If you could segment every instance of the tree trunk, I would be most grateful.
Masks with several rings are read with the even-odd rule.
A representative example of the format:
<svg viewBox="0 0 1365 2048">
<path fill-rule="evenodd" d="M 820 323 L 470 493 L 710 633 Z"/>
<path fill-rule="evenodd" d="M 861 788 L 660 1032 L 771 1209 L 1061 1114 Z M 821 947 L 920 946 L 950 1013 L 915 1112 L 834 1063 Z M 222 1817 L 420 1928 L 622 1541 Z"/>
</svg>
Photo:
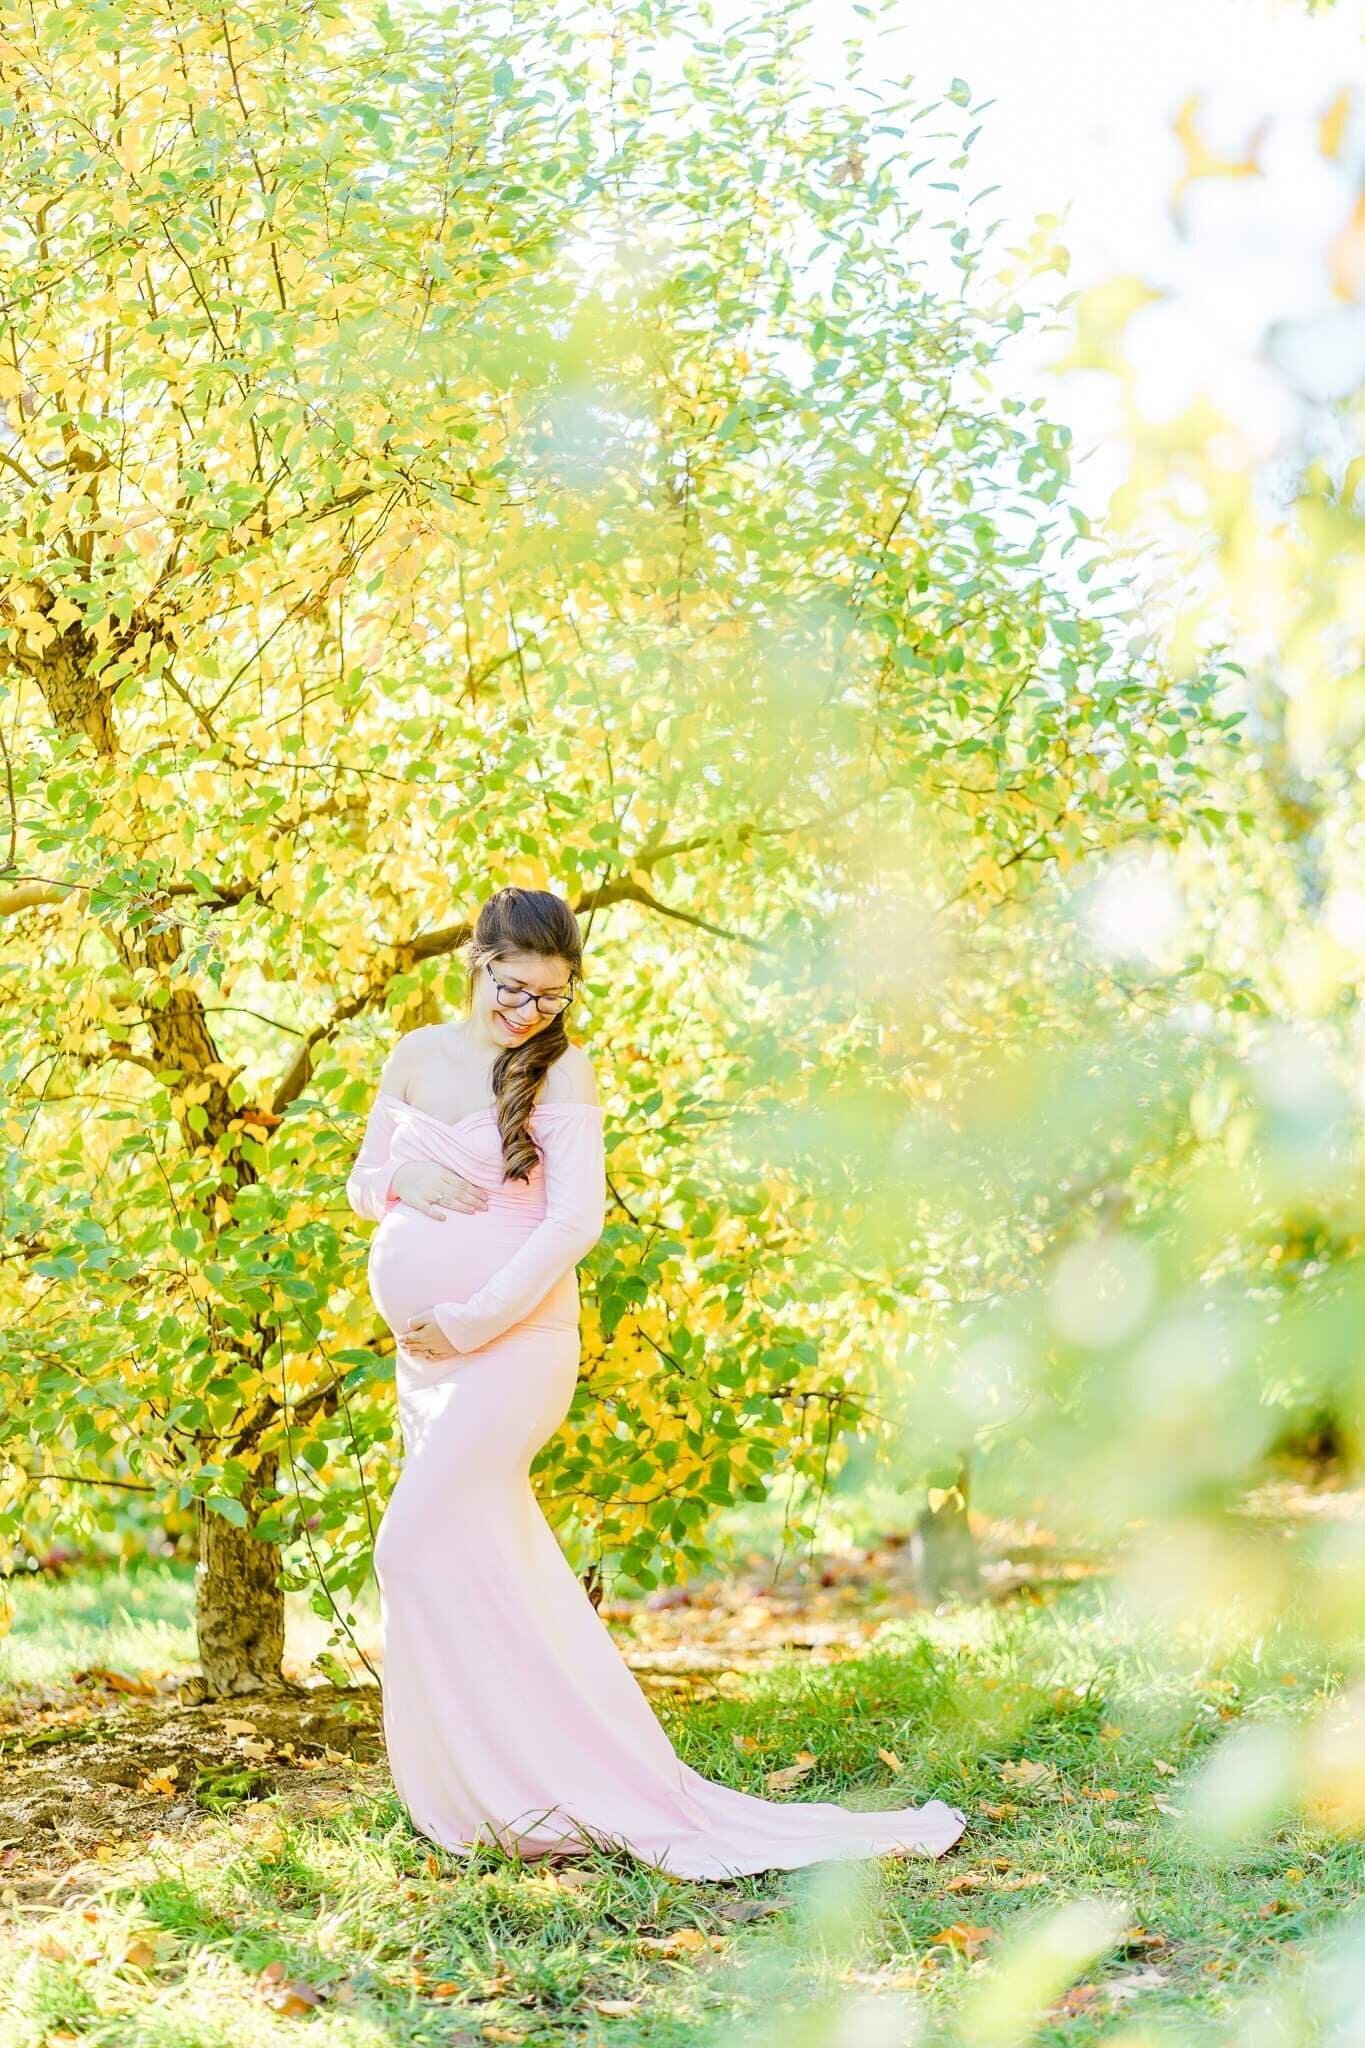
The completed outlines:
<svg viewBox="0 0 1365 2048">
<path fill-rule="evenodd" d="M 255 1501 L 272 1488 L 278 1461 L 274 1453 L 262 1455 L 249 1493 L 242 1495 L 249 1522 L 240 1528 L 199 1505 L 198 1518 L 199 1559 L 196 1571 L 197 1633 L 201 1672 L 186 1690 L 195 1698 L 244 1695 L 264 1691 L 296 1690 L 283 1679 L 284 1605 L 278 1546 L 258 1539 L 253 1533 Z"/>
<path fill-rule="evenodd" d="M 984 1590 L 977 1547 L 968 1516 L 969 1469 L 966 1457 L 953 1487 L 932 1495 L 918 1518 L 913 1539 L 913 1560 L 920 1597 L 931 1605 L 951 1594 L 978 1599 Z"/>
</svg>

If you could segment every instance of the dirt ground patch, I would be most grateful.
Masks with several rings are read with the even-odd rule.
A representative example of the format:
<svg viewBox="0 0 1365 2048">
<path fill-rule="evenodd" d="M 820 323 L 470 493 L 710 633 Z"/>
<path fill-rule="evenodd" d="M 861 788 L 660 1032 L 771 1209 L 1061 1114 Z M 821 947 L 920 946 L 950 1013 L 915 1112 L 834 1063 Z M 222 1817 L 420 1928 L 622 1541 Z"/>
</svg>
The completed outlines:
<svg viewBox="0 0 1365 2048">
<path fill-rule="evenodd" d="M 37 1904 L 61 1888 L 73 1863 L 111 1859 L 122 1846 L 194 1831 L 207 1814 L 273 1795 L 290 1814 L 314 1813 L 353 1795 L 364 1782 L 380 1790 L 389 1782 L 383 1758 L 379 1689 L 374 1684 L 342 1690 L 330 1685 L 188 1705 L 181 1697 L 182 1677 L 138 1678 L 116 1672 L 90 1671 L 62 1694 L 16 1693 L 0 1705 L 0 1894 L 11 1904 Z"/>
</svg>

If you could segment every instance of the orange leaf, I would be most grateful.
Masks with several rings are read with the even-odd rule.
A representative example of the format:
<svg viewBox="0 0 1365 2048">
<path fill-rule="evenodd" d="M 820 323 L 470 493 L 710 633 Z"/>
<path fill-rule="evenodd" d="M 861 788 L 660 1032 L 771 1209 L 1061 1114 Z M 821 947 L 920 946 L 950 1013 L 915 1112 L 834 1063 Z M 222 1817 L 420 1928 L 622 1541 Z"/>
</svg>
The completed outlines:
<svg viewBox="0 0 1365 2048">
<path fill-rule="evenodd" d="M 112 1690 L 140 1697 L 156 1697 L 157 1687 L 145 1680 L 136 1679 L 109 1668 L 96 1666 L 76 1671 L 72 1676 L 76 1682 L 91 1680 L 102 1684 Z"/>
<path fill-rule="evenodd" d="M 973 1956 L 989 1941 L 995 1937 L 995 1930 L 989 1926 L 978 1926 L 965 1923 L 954 1923 L 931 1938 L 930 1947 L 943 1946 L 956 1949 L 969 1957 Z"/>
<path fill-rule="evenodd" d="M 1100 1987 L 1093 1985 L 1077 1985 L 1072 1987 L 1050 2006 L 1049 2011 L 1060 2016 L 1072 2016 L 1085 2010 L 1100 1996 Z"/>
<path fill-rule="evenodd" d="M 324 1995 L 312 1985 L 302 1981 L 287 1980 L 268 1985 L 265 1992 L 265 2002 L 274 2010 L 286 2016 L 300 2017 L 324 2002 Z"/>
<path fill-rule="evenodd" d="M 902 1761 L 894 1751 L 889 1749 L 880 1748 L 876 1751 L 878 1758 L 895 1774 L 899 1775 L 904 1771 L 905 1767 Z"/>
</svg>

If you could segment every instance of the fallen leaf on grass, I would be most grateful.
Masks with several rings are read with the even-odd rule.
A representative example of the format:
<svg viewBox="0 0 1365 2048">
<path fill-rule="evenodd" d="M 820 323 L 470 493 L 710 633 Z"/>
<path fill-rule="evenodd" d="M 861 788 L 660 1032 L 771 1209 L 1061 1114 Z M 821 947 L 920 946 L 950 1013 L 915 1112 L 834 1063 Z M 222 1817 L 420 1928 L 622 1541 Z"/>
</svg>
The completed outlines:
<svg viewBox="0 0 1365 2048">
<path fill-rule="evenodd" d="M 74 1683 L 91 1682 L 101 1683 L 112 1690 L 141 1697 L 155 1697 L 157 1689 L 154 1685 L 144 1680 L 133 1678 L 115 1670 L 96 1666 L 75 1671 L 72 1675 Z"/>
<path fill-rule="evenodd" d="M 287 1979 L 284 1974 L 285 1964 L 277 1960 L 265 1966 L 260 1974 L 264 2000 L 272 2009 L 286 2016 L 301 2016 L 324 2003 L 327 1995 L 306 1981 Z"/>
<path fill-rule="evenodd" d="M 1051 1786 L 1056 1783 L 1057 1774 L 1055 1766 L 1035 1760 L 1025 1759 L 1004 1761 L 998 1767 L 998 1775 L 1007 1782 L 1027 1786 Z"/>
<path fill-rule="evenodd" d="M 982 1814 L 993 1819 L 1011 1819 L 1017 1816 L 1019 1809 L 1015 1802 L 1005 1802 L 999 1803 L 981 1802 L 979 1809 Z"/>
<path fill-rule="evenodd" d="M 799 1782 L 815 1768 L 818 1760 L 814 1754 L 806 1750 L 797 1752 L 793 1763 L 787 1767 L 767 1772 L 765 1782 L 770 1789 L 780 1790 L 789 1788 Z"/>
<path fill-rule="evenodd" d="M 1086 2010 L 1100 1998 L 1100 1986 L 1080 1984 L 1072 1987 L 1047 2008 L 1048 2014 L 1063 2017 L 1073 2016 Z"/>
<path fill-rule="evenodd" d="M 887 1964 L 873 1970 L 847 1969 L 841 1973 L 840 1982 L 855 1984 L 877 1991 L 917 1988 L 920 1980 L 919 1969 L 896 1964 Z"/>
<path fill-rule="evenodd" d="M 959 1893 L 975 1890 L 991 1882 L 987 1873 L 979 1871 L 967 1871 L 948 1880 L 944 1888 L 948 1893 Z"/>
<path fill-rule="evenodd" d="M 1162 1987 L 1170 1981 L 1168 1973 L 1151 1966 L 1146 1966 L 1125 1976 L 1107 1980 L 1102 1988 L 1110 2005 L 1118 2005 L 1138 1996 L 1145 1991 Z"/>
<path fill-rule="evenodd" d="M 891 1749 L 879 1748 L 876 1753 L 878 1757 L 894 1774 L 899 1775 L 904 1771 L 905 1766 L 897 1754 Z"/>
<path fill-rule="evenodd" d="M 467 1991 L 467 1996 L 472 2000 L 477 2001 L 496 1997 L 509 1988 L 512 1983 L 512 1974 L 506 1965 L 499 1963 L 492 1975 L 477 1985 L 470 1986 Z"/>
<path fill-rule="evenodd" d="M 995 1938 L 995 1929 L 989 1926 L 976 1926 L 965 1923 L 954 1923 L 931 1938 L 930 1947 L 950 1947 L 972 1958 L 989 1941 Z"/>
<path fill-rule="evenodd" d="M 591 2009 L 606 2017 L 626 2017 L 638 2010 L 639 1999 L 591 1999 L 587 2001 Z M 490 2038 L 517 2039 L 522 2037 L 507 2035 L 502 2036 L 490 2035 Z"/>
<path fill-rule="evenodd" d="M 659 1956 L 672 1957 L 708 1949 L 723 1950 L 727 1945 L 728 1937 L 720 1934 L 708 1934 L 695 1927 L 686 1927 L 661 1937 L 637 1937 L 637 1946 Z"/>
<path fill-rule="evenodd" d="M 1163 1934 L 1145 1929 L 1139 1924 L 1124 1932 L 1116 1947 L 1116 1953 L 1125 1956 L 1158 1954 L 1170 1949 L 1170 1939 Z"/>
<path fill-rule="evenodd" d="M 720 1917 L 736 1923 L 748 1922 L 787 1911 L 792 1901 L 784 1897 L 771 1898 L 749 1898 L 726 1901 L 717 1908 Z"/>
</svg>

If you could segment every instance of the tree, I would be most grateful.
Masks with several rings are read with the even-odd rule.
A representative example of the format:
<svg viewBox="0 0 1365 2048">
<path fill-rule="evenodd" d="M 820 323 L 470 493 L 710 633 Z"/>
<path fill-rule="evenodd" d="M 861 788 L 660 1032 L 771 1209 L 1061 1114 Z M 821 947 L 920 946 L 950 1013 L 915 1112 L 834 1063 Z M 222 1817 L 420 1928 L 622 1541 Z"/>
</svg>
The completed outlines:
<svg viewBox="0 0 1365 2048">
<path fill-rule="evenodd" d="M 640 1577 L 700 1558 L 706 1518 L 787 1467 L 821 1475 L 917 1299 L 932 1221 L 879 1210 L 895 1123 L 1020 989 L 984 983 L 971 943 L 1050 870 L 1130 839 L 1218 824 L 1197 765 L 1209 688 L 1120 643 L 1126 613 L 1065 501 L 1066 438 L 1032 407 L 991 395 L 992 356 L 1030 316 L 985 276 L 990 229 L 932 217 L 914 130 L 944 109 L 807 91 L 791 6 L 711 41 L 704 9 L 644 5 L 546 26 L 538 10 L 434 12 L 304 5 L 245 11 L 135 3 L 10 21 L 0 60 L 15 116 L 4 141 L 10 283 L 0 340 L 4 505 L 0 648 L 10 723 L 9 970 L 29 1001 L 4 1017 L 9 1243 L 2 1527 L 16 1531 L 34 1487 L 54 1487 L 84 1517 L 107 1479 L 145 1485 L 200 1515 L 199 1636 L 206 1689 L 244 1692 L 277 1680 L 285 1586 L 309 1583 L 320 1612 L 362 1583 L 393 1446 L 383 1386 L 391 1343 L 369 1309 L 341 1187 L 385 1039 L 459 997 L 453 957 L 481 895 L 509 880 L 560 888 L 587 924 L 593 959 L 583 1019 L 608 1083 L 613 1211 L 586 1290 L 584 1386 L 544 1471 L 555 1509 Z M 864 945 L 899 914 L 898 943 L 937 948 L 931 1002 L 893 1028 L 847 938 Z M 917 275 L 932 236 L 961 277 L 954 296 Z M 1047 976 L 1016 951 L 1011 977 Z"/>
</svg>

